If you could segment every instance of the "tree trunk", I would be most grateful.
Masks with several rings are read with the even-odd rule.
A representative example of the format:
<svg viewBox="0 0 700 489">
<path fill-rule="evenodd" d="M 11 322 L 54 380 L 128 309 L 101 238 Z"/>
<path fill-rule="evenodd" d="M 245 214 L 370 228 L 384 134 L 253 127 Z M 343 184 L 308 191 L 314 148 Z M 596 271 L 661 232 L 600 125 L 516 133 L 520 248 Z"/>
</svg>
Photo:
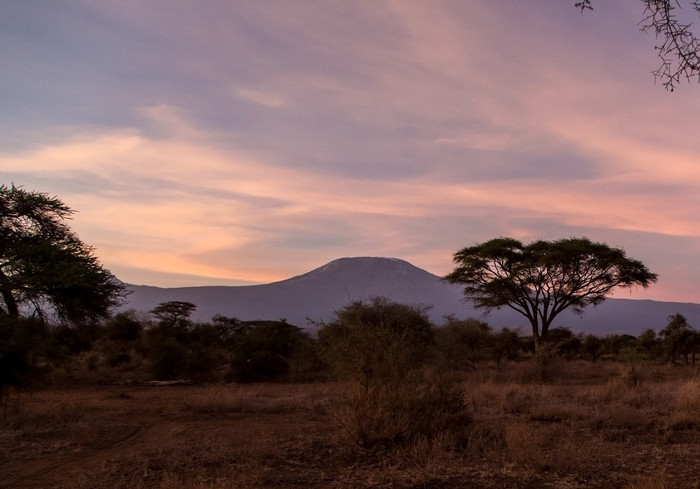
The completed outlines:
<svg viewBox="0 0 700 489">
<path fill-rule="evenodd" d="M 535 321 L 531 321 L 531 325 L 532 329 L 533 337 L 535 348 L 535 355 L 536 353 L 537 355 L 541 348 L 542 344 L 542 339 L 540 335 L 539 325 L 536 320 Z"/>
<path fill-rule="evenodd" d="M 18 305 L 15 299 L 11 288 L 9 284 L 9 280 L 3 271 L 0 268 L 0 295 L 1 295 L 6 307 L 6 311 L 7 315 L 13 318 L 19 318 L 19 312 Z"/>
</svg>

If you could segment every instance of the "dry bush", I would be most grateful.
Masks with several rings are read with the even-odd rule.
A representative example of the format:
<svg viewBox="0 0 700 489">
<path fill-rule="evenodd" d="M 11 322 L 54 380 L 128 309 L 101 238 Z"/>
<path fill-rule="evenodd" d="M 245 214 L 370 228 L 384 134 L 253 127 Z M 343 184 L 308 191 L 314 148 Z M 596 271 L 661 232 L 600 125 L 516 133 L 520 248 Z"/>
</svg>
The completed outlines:
<svg viewBox="0 0 700 489">
<path fill-rule="evenodd" d="M 532 467 L 539 467 L 543 464 L 542 454 L 545 443 L 545 439 L 541 431 L 531 423 L 514 422 L 504 427 L 504 438 L 508 456 L 513 462 Z"/>
<path fill-rule="evenodd" d="M 502 413 L 520 415 L 523 414 L 529 414 L 537 402 L 536 395 L 531 388 L 519 386 L 512 386 L 504 390 L 505 395 L 502 401 Z"/>
<path fill-rule="evenodd" d="M 634 479 L 623 486 L 623 489 L 667 489 L 668 487 L 665 471 L 662 471 L 650 476 L 645 476 Z"/>
<path fill-rule="evenodd" d="M 680 385 L 676 393 L 675 398 L 674 407 L 676 412 L 679 412 L 700 417 L 700 381 L 695 380 L 691 381 L 687 381 Z"/>
<path fill-rule="evenodd" d="M 482 384 L 470 385 L 468 390 L 467 397 L 470 407 L 480 410 L 493 416 L 506 414 L 509 415 L 520 415 L 529 414 L 538 401 L 539 389 L 532 385 L 502 384 L 488 382 Z"/>
<path fill-rule="evenodd" d="M 449 431 L 457 439 L 472 419 L 464 401 L 464 396 L 460 386 L 444 378 L 429 378 L 420 379 L 415 378 L 413 382 L 404 382 L 397 385 L 379 384 L 369 386 L 353 385 L 350 393 L 340 397 L 335 404 L 329 407 L 330 412 L 353 442 L 365 448 L 380 446 L 391 446 L 438 438 Z"/>
<path fill-rule="evenodd" d="M 455 456 L 455 438 L 449 433 L 445 431 L 429 437 L 422 436 L 417 438 L 410 444 L 396 448 L 395 458 L 404 462 L 412 469 L 417 469 L 418 473 L 418 477 L 437 477 L 444 471 L 446 463 Z"/>
<path fill-rule="evenodd" d="M 691 430 L 700 428 L 700 382 L 692 380 L 683 382 L 677 386 L 673 395 L 672 400 L 669 404 L 671 407 L 671 412 L 666 418 L 666 441 L 671 442 L 674 437 L 673 432 Z"/>
<path fill-rule="evenodd" d="M 620 381 L 625 388 L 634 388 L 641 384 L 644 379 L 644 374 L 642 366 L 636 362 L 629 362 L 624 364 L 621 368 L 619 376 Z"/>
<path fill-rule="evenodd" d="M 519 383 L 531 384 L 552 383 L 560 379 L 566 363 L 558 351 L 560 345 L 558 342 L 542 343 L 538 350 L 529 361 L 519 362 L 515 381 Z"/>
</svg>

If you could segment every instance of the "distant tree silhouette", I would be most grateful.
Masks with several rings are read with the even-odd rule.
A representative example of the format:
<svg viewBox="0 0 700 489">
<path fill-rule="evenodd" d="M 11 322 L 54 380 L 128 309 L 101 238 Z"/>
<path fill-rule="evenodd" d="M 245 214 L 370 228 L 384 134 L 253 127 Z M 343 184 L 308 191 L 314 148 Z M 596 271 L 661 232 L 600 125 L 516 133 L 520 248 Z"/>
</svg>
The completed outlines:
<svg viewBox="0 0 700 489">
<path fill-rule="evenodd" d="M 172 326 L 177 326 L 185 322 L 189 321 L 189 318 L 196 309 L 196 305 L 190 302 L 182 301 L 169 301 L 161 303 L 152 310 L 150 312 L 162 322 Z"/>
<path fill-rule="evenodd" d="M 661 330 L 659 334 L 663 339 L 666 348 L 667 358 L 674 364 L 678 355 L 682 355 L 685 365 L 695 365 L 696 352 L 700 344 L 700 335 L 687 321 L 684 315 L 677 313 L 668 317 L 669 322 L 665 328 Z M 690 360 L 692 354 L 692 362 Z"/>
</svg>

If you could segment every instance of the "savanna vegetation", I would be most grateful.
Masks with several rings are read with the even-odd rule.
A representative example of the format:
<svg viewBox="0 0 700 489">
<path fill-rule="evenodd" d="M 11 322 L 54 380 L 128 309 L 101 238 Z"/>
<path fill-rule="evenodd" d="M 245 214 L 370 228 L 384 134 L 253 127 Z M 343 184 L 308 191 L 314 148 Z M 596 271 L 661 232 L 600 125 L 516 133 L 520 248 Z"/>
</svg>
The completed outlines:
<svg viewBox="0 0 700 489">
<path fill-rule="evenodd" d="M 244 321 L 218 316 L 207 323 L 193 323 L 185 316 L 161 312 L 192 309 L 186 304 L 162 304 L 150 314 L 120 313 L 94 328 L 45 326 L 30 318 L 1 322 L 14 343 L 3 347 L 3 361 L 16 361 L 10 352 L 23 351 L 22 368 L 2 369 L 20 389 L 5 389 L 0 416 L 0 487 L 145 487 L 168 488 L 201 487 L 459 487 L 686 488 L 700 480 L 700 384 L 695 361 L 700 348 L 700 333 L 677 313 L 657 332 L 599 337 L 550 328 L 547 351 L 535 352 L 535 340 L 516 329 L 493 330 L 485 321 L 449 317 L 439 327 L 429 323 L 423 309 L 379 297 L 348 304 L 312 335 L 283 321 Z"/>
<path fill-rule="evenodd" d="M 56 199 L 5 187 L 1 189 L 0 285 L 5 307 L 0 311 L 0 487 L 143 488 L 313 487 L 620 488 L 683 488 L 700 486 L 700 383 L 696 362 L 700 347 L 700 332 L 680 314 L 672 314 L 666 323 L 635 336 L 574 334 L 552 322 L 558 311 L 600 303 L 612 286 L 649 285 L 657 276 L 619 250 L 583 239 L 523 244 L 504 238 L 461 250 L 455 256 L 456 270 L 447 278 L 464 286 L 466 297 L 486 308 L 513 307 L 522 312 L 528 328 L 494 329 L 480 319 L 448 317 L 440 324 L 431 324 L 424 308 L 376 296 L 340 307 L 332 319 L 309 330 L 283 321 L 246 321 L 218 315 L 206 323 L 191 320 L 196 304 L 182 301 L 161 303 L 148 312 L 110 312 L 124 294 L 123 288 L 68 229 L 64 221 L 70 211 Z M 84 296 L 85 287 L 98 288 Z"/>
</svg>

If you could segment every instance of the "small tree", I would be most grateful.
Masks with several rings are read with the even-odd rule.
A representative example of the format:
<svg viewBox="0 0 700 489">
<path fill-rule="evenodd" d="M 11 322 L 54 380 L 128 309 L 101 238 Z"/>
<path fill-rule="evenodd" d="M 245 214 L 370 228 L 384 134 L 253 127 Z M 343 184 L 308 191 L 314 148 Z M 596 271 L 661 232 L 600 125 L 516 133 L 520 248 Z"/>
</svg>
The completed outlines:
<svg viewBox="0 0 700 489">
<path fill-rule="evenodd" d="M 555 318 L 566 309 L 581 314 L 587 305 L 599 305 L 614 288 L 639 286 L 646 287 L 657 280 L 657 275 L 651 272 L 639 261 L 627 258 L 623 250 L 600 243 L 595 243 L 585 238 L 574 238 L 555 241 L 536 241 L 526 245 L 512 238 L 498 238 L 463 249 L 454 254 L 454 260 L 457 265 L 453 272 L 445 277 L 448 282 L 463 285 L 465 299 L 472 301 L 474 305 L 487 311 L 508 307 L 523 315 L 530 323 L 537 350 L 548 338 L 549 330 Z"/>
<path fill-rule="evenodd" d="M 435 342 L 442 361 L 454 368 L 476 370 L 478 361 L 489 357 L 492 336 L 490 327 L 486 323 L 472 318 L 464 320 L 458 320 L 450 315 L 446 324 L 436 330 Z"/>
<path fill-rule="evenodd" d="M 196 310 L 196 305 L 192 303 L 184 301 L 169 301 L 161 303 L 152 310 L 150 312 L 163 323 L 165 323 L 171 326 L 179 326 L 189 322 L 190 315 Z"/>
<path fill-rule="evenodd" d="M 603 346 L 603 340 L 596 336 L 592 334 L 585 335 L 582 345 L 582 350 L 585 356 L 592 361 L 596 362 L 600 356 L 602 352 Z"/>
<path fill-rule="evenodd" d="M 698 332 L 688 323 L 686 318 L 681 314 L 677 313 L 668 317 L 669 322 L 665 328 L 661 330 L 659 334 L 663 339 L 663 343 L 665 347 L 668 359 L 674 364 L 678 355 L 682 356 L 686 365 L 690 364 L 695 365 L 695 360 L 696 352 L 700 344 Z M 692 354 L 692 362 L 689 360 Z"/>
<path fill-rule="evenodd" d="M 518 331 L 508 328 L 504 328 L 496 333 L 493 333 L 490 338 L 490 346 L 492 358 L 496 364 L 496 368 L 500 369 L 501 363 L 503 359 L 512 359 L 517 357 L 520 348 Z"/>
<path fill-rule="evenodd" d="M 636 348 L 643 356 L 649 359 L 657 359 L 660 355 L 662 346 L 656 333 L 653 329 L 645 329 L 637 338 L 637 343 Z"/>
</svg>

